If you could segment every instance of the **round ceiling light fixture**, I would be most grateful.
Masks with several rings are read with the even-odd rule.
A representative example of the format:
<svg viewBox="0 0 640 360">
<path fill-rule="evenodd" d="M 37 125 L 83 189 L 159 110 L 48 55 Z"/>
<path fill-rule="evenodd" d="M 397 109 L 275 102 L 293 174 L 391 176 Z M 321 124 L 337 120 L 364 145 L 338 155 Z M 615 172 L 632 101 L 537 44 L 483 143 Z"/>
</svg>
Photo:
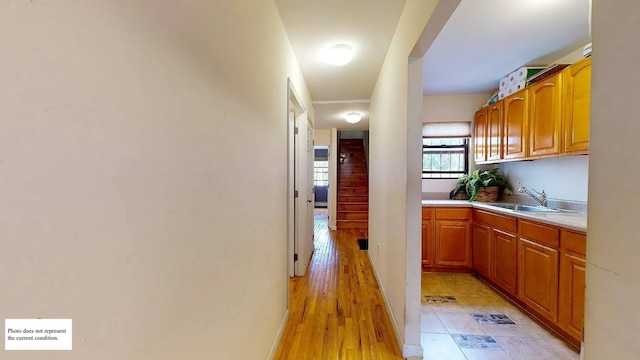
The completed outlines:
<svg viewBox="0 0 640 360">
<path fill-rule="evenodd" d="M 356 112 L 350 112 L 345 115 L 345 120 L 349 123 L 353 124 L 358 123 L 361 119 L 362 118 L 361 114 L 360 114 Z"/>
<path fill-rule="evenodd" d="M 329 48 L 325 60 L 330 63 L 336 66 L 343 66 L 349 63 L 353 58 L 353 50 L 350 45 L 344 44 L 337 44 Z"/>
</svg>

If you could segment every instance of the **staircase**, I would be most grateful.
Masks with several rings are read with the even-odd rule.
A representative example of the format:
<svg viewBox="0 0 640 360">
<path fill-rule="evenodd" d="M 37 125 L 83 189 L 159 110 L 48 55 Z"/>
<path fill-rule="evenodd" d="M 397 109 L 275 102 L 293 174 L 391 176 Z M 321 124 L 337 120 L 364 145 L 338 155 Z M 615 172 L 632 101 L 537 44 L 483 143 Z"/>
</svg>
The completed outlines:
<svg viewBox="0 0 640 360">
<path fill-rule="evenodd" d="M 337 229 L 368 229 L 368 181 L 367 164 L 362 139 L 341 139 L 339 144 L 340 156 L 338 167 L 337 215 Z"/>
</svg>

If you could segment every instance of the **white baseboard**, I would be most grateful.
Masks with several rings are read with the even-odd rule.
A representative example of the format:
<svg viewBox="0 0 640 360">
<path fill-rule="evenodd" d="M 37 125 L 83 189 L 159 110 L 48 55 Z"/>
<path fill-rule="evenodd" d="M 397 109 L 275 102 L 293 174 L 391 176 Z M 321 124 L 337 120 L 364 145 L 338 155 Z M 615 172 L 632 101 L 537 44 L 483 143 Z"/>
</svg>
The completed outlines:
<svg viewBox="0 0 640 360">
<path fill-rule="evenodd" d="M 390 304 L 383 286 L 379 278 L 377 271 L 371 258 L 371 253 L 367 252 L 375 277 L 383 297 L 387 311 L 391 319 L 392 324 L 396 337 L 397 342 L 402 350 L 403 355 L 402 356 L 407 359 L 423 359 L 423 349 L 421 345 L 413 345 L 405 344 L 403 339 L 401 338 L 396 319 L 391 309 Z"/>
<path fill-rule="evenodd" d="M 280 342 L 289 317 L 289 309 L 287 309 L 285 313 L 279 329 L 276 337 L 274 341 L 267 357 L 267 360 L 272 360 L 274 357 Z"/>
<path fill-rule="evenodd" d="M 400 334 L 395 316 L 391 309 L 390 304 L 383 286 L 378 275 L 376 267 L 375 268 L 374 263 L 371 259 L 371 253 L 367 250 L 367 255 L 369 256 L 369 260 L 371 265 L 379 287 L 384 299 L 386 309 L 390 317 L 392 324 L 396 337 L 397 342 L 404 352 L 404 344 L 403 340 L 400 336 Z"/>
<path fill-rule="evenodd" d="M 404 358 L 409 359 L 422 359 L 423 357 L 424 351 L 421 345 L 412 345 L 404 344 L 403 347 L 402 354 Z"/>
</svg>

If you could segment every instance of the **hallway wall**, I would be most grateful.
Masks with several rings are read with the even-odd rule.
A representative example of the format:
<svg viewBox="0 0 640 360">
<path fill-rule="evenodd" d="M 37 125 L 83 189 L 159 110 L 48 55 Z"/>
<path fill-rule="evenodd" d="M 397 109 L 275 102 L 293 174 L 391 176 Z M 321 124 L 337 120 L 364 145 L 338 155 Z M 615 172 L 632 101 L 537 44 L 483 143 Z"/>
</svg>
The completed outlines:
<svg viewBox="0 0 640 360">
<path fill-rule="evenodd" d="M 639 23 L 640 2 L 624 1 L 593 0 L 593 40 L 591 121 L 588 192 L 588 221 L 585 326 L 585 360 L 610 359 L 635 359 L 640 352 L 640 344 L 637 340 L 640 321 L 638 302 L 640 291 L 638 257 L 640 250 L 640 223 L 638 219 L 638 205 L 640 201 L 638 185 L 640 155 L 637 144 L 640 127 L 636 105 L 640 97 L 639 76 L 637 72 L 624 70 L 636 66 L 640 55 L 640 48 L 637 40 Z"/>
<path fill-rule="evenodd" d="M 73 351 L 47 352 L 47 360 L 235 359 L 266 359 L 286 312 L 286 162 L 287 76 L 292 78 L 297 91 L 308 105 L 311 101 L 273 1 L 249 0 L 243 2 L 120 0 L 61 0 L 53 2 L 13 1 L 0 3 L 0 54 L 0 224 L 0 318 L 73 318 Z M 41 352 L 2 352 L 2 359 L 42 359 Z"/>
<path fill-rule="evenodd" d="M 415 279 L 407 279 L 407 255 L 410 249 L 412 254 L 419 254 L 420 234 L 421 165 L 420 118 L 421 106 L 417 107 L 418 115 L 413 124 L 408 124 L 408 78 L 409 72 L 408 57 L 430 16 L 437 5 L 437 1 L 408 0 L 379 75 L 371 98 L 370 115 L 370 164 L 369 183 L 370 189 L 369 252 L 373 265 L 391 309 L 391 314 L 401 343 L 420 350 L 419 337 L 419 288 L 420 284 L 419 258 L 415 262 Z M 415 291 L 415 303 L 415 308 L 406 309 L 407 291 Z M 409 321 L 405 325 L 405 312 Z M 407 325 L 411 331 L 405 332 Z"/>
</svg>

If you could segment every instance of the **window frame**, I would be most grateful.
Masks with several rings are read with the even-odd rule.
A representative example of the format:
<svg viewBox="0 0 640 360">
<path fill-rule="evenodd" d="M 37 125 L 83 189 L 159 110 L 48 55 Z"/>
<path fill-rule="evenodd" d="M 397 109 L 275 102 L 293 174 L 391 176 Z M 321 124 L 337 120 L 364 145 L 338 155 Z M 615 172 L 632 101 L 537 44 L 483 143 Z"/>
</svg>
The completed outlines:
<svg viewBox="0 0 640 360">
<path fill-rule="evenodd" d="M 463 144 L 457 145 L 422 145 L 422 156 L 423 162 L 422 175 L 422 179 L 435 180 L 450 180 L 458 178 L 469 173 L 469 158 L 470 138 L 466 136 L 454 137 L 441 136 L 435 137 L 425 137 L 422 139 L 435 139 L 458 138 L 463 139 Z M 460 171 L 425 171 L 424 166 L 424 161 L 425 149 L 462 149 L 464 153 L 464 170 Z M 455 177 L 431 177 L 430 174 L 447 174 L 458 175 Z"/>
<path fill-rule="evenodd" d="M 314 158 L 314 177 L 313 181 L 314 187 L 328 187 L 329 185 L 329 176 L 328 178 L 329 170 L 329 159 L 327 158 Z M 326 180 L 320 179 L 316 179 L 316 174 L 327 174 L 327 178 Z M 328 166 L 317 166 L 315 165 L 319 162 L 326 162 Z M 318 182 L 326 182 L 326 185 L 319 185 L 315 183 Z M 326 169 L 326 171 L 324 171 L 318 172 L 317 169 Z"/>
</svg>

